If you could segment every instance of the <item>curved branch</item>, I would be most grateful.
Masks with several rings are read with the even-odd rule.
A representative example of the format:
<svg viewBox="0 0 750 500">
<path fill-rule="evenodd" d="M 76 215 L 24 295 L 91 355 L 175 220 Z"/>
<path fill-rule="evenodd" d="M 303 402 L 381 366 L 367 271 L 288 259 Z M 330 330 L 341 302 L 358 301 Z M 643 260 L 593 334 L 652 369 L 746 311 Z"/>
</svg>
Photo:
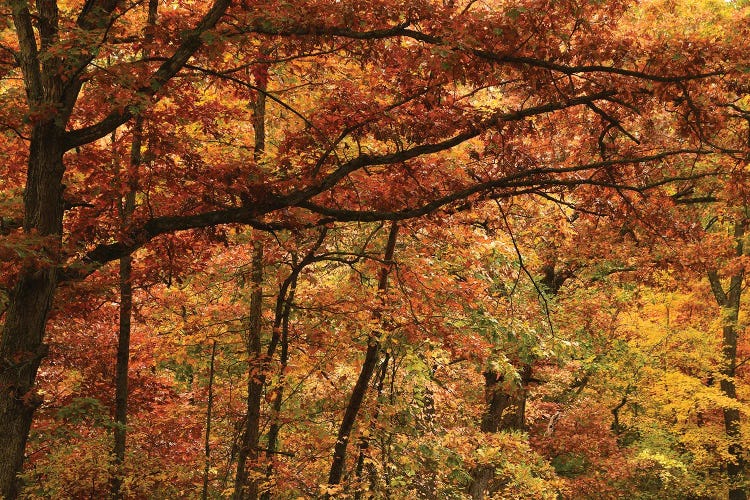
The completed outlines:
<svg viewBox="0 0 750 500">
<path fill-rule="evenodd" d="M 680 75 L 657 75 L 641 71 L 603 65 L 566 65 L 554 61 L 538 58 L 497 53 L 492 51 L 476 48 L 458 46 L 446 42 L 442 37 L 426 34 L 416 30 L 407 28 L 412 24 L 408 20 L 401 24 L 388 28 L 359 32 L 348 28 L 332 27 L 318 27 L 312 26 L 292 28 L 276 28 L 268 25 L 267 20 L 260 20 L 255 24 L 250 26 L 247 31 L 252 33 L 276 36 L 331 36 L 361 40 L 374 40 L 395 37 L 404 37 L 432 45 L 439 45 L 453 51 L 466 53 L 488 61 L 503 64 L 523 65 L 557 72 L 569 76 L 596 73 L 612 74 L 663 83 L 675 83 L 722 75 L 724 71 L 715 71 L 703 73 Z"/>
<path fill-rule="evenodd" d="M 397 211 L 354 210 L 330 208 L 307 201 L 296 204 L 300 207 L 327 217 L 331 221 L 351 221 L 368 222 L 388 220 L 401 220 L 419 217 L 430 213 L 452 203 L 483 192 L 491 193 L 495 190 L 500 189 L 534 188 L 559 186 L 572 187 L 583 185 L 592 185 L 639 192 L 643 192 L 673 182 L 688 180 L 714 175 L 714 172 L 665 178 L 642 186 L 621 185 L 614 182 L 597 181 L 589 178 L 573 179 L 558 179 L 550 176 L 560 174 L 594 170 L 612 166 L 657 161 L 672 156 L 691 154 L 708 154 L 712 152 L 700 150 L 678 150 L 653 155 L 633 158 L 614 159 L 569 167 L 553 168 L 539 168 L 526 170 L 488 181 L 479 183 L 451 193 L 414 208 L 410 208 Z M 547 176 L 539 180 L 538 176 Z M 534 189 L 525 192 L 534 193 Z"/>
<path fill-rule="evenodd" d="M 393 153 L 378 155 L 371 155 L 363 154 L 343 164 L 316 184 L 284 196 L 278 200 L 287 206 L 299 206 L 319 194 L 330 189 L 347 176 L 353 172 L 369 166 L 396 164 L 418 157 L 444 151 L 477 137 L 484 132 L 503 123 L 518 121 L 531 117 L 590 103 L 614 95 L 616 91 L 609 90 L 590 95 L 585 95 L 563 101 L 546 103 L 542 105 L 496 115 L 469 129 L 445 140 L 434 143 L 423 144 Z"/>
</svg>

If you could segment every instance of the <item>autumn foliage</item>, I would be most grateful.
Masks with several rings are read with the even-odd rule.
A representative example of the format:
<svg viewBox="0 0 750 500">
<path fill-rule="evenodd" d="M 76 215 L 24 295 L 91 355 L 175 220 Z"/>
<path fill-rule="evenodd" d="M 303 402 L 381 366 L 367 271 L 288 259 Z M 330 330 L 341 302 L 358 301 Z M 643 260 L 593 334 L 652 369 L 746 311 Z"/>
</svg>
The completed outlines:
<svg viewBox="0 0 750 500">
<path fill-rule="evenodd" d="M 747 160 L 750 153 L 750 11 L 741 1 L 590 0 L 348 1 L 8 0 L 0 10 L 0 498 L 572 498 L 746 499 L 749 488 L 745 463 L 750 445 L 746 278 L 750 196 Z"/>
</svg>

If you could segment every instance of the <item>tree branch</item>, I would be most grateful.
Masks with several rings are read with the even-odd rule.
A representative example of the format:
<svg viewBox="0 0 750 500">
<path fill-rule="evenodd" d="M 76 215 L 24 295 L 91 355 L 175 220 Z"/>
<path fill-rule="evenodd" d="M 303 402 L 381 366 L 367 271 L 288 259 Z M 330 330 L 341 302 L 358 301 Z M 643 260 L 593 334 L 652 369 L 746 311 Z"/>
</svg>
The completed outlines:
<svg viewBox="0 0 750 500">
<path fill-rule="evenodd" d="M 493 116 L 482 123 L 452 137 L 439 142 L 420 145 L 394 153 L 378 155 L 361 155 L 343 164 L 320 182 L 305 189 L 292 193 L 281 198 L 282 203 L 288 206 L 300 206 L 308 200 L 321 193 L 330 189 L 345 177 L 357 170 L 370 166 L 397 164 L 414 158 L 447 150 L 476 137 L 485 131 L 504 123 L 522 120 L 526 118 L 553 112 L 599 100 L 615 94 L 615 91 L 605 91 L 596 94 L 581 96 L 564 101 L 550 103 Z"/>
<path fill-rule="evenodd" d="M 193 55 L 203 44 L 202 35 L 215 26 L 229 7 L 231 0 L 216 0 L 212 6 L 194 29 L 187 32 L 178 48 L 152 75 L 147 85 L 138 90 L 139 98 L 146 98 L 156 95 L 167 82 L 179 72 Z M 65 139 L 65 149 L 69 150 L 97 140 L 107 135 L 134 116 L 137 111 L 137 105 L 135 102 L 121 110 L 113 111 L 106 117 L 96 124 L 80 129 L 67 132 Z"/>
</svg>

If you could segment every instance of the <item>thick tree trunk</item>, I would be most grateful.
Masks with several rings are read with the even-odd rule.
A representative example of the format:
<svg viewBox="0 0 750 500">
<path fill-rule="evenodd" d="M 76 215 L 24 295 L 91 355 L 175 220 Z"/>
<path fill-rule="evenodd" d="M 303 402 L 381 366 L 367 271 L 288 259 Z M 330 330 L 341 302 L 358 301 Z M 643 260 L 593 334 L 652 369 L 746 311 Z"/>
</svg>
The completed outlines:
<svg viewBox="0 0 750 500">
<path fill-rule="evenodd" d="M 737 351 L 738 337 L 737 326 L 744 273 L 741 271 L 730 277 L 729 290 L 725 292 L 716 272 L 709 272 L 708 276 L 711 287 L 718 304 L 723 308 L 722 316 L 724 320 L 722 344 L 724 363 L 720 385 L 722 392 L 731 399 L 737 399 L 736 387 L 734 379 L 737 361 Z M 747 500 L 747 495 L 744 480 L 744 470 L 745 466 L 744 451 L 741 443 L 740 414 L 739 410 L 735 408 L 724 408 L 723 413 L 726 434 L 730 443 L 728 450 L 731 460 L 727 465 L 729 487 L 728 500 Z M 744 255 L 745 221 L 737 221 L 734 227 L 734 237 L 736 241 L 735 254 L 738 258 Z"/>
<path fill-rule="evenodd" d="M 486 407 L 480 426 L 481 431 L 487 433 L 494 433 L 505 430 L 523 430 L 525 425 L 526 385 L 531 377 L 531 365 L 525 364 L 522 369 L 520 384 L 513 391 L 508 391 L 503 388 L 503 376 L 493 371 L 484 372 L 485 384 L 485 395 Z M 494 477 L 494 465 L 477 466 L 472 473 L 472 481 L 467 492 L 473 500 L 480 500 L 485 497 L 485 493 L 492 490 L 491 482 Z"/>
<path fill-rule="evenodd" d="M 43 239 L 35 261 L 25 264 L 11 293 L 0 340 L 0 496 L 8 500 L 16 498 L 19 492 L 16 477 L 21 470 L 24 457 L 24 451 L 34 412 L 41 402 L 33 387 L 38 368 L 47 351 L 43 338 L 47 318 L 57 285 L 56 266 L 59 259 L 63 211 L 63 164 L 62 131 L 55 123 L 37 124 L 33 129 L 24 200 L 24 230 L 29 234 L 33 231 Z"/>
<path fill-rule="evenodd" d="M 23 228 L 30 238 L 40 238 L 40 247 L 33 261 L 25 263 L 9 296 L 9 303 L 0 335 L 0 496 L 8 500 L 15 499 L 19 493 L 17 474 L 21 471 L 24 458 L 24 451 L 34 412 L 42 401 L 33 388 L 38 368 L 47 351 L 43 338 L 47 319 L 57 285 L 57 266 L 60 256 L 63 213 L 64 129 L 62 124 L 66 122 L 69 110 L 59 106 L 59 115 L 39 121 L 32 127 L 24 199 L 24 213 Z M 57 60 L 53 56 L 40 63 L 32 16 L 26 2 L 15 0 L 10 2 L 19 45 L 18 62 L 23 74 L 29 108 L 61 103 L 63 83 L 57 74 Z M 58 10 L 55 2 L 39 1 L 37 5 L 37 18 L 41 48 L 47 47 L 56 40 Z"/>
<path fill-rule="evenodd" d="M 370 339 L 366 353 L 365 359 L 342 420 L 337 436 L 331 468 L 329 473 L 328 484 L 336 485 L 341 482 L 345 466 L 346 452 L 350 435 L 366 393 L 368 385 L 377 365 L 379 354 L 379 345 L 376 339 Z M 384 262 L 389 265 L 393 259 L 398 229 L 397 222 L 392 222 L 389 237 L 384 255 Z M 389 268 L 384 266 L 381 270 L 378 289 L 382 293 L 387 289 Z M 380 319 L 380 313 L 376 311 L 374 315 L 376 319 Z"/>
<path fill-rule="evenodd" d="M 8 305 L 0 332 L 0 497 L 10 500 L 19 495 L 16 478 L 23 464 L 25 446 L 35 410 L 41 402 L 33 387 L 39 365 L 47 353 L 43 338 L 47 319 L 57 285 L 62 237 L 64 174 L 63 154 L 67 148 L 88 143 L 105 136 L 131 117 L 130 111 L 112 113 L 103 121 L 74 136 L 65 134 L 65 128 L 84 82 L 66 80 L 65 74 L 80 74 L 90 61 L 89 56 L 78 54 L 55 55 L 58 51 L 46 51 L 58 41 L 58 6 L 56 0 L 36 0 L 36 12 L 32 14 L 27 0 L 8 0 L 18 43 L 17 63 L 22 72 L 30 114 L 44 114 L 34 122 L 29 143 L 29 155 L 24 197 L 24 230 L 31 240 L 39 238 L 40 248 L 34 261 L 24 263 L 8 296 Z M 228 0 L 217 0 L 201 20 L 199 27 L 183 40 L 172 58 L 154 74 L 148 95 L 152 95 L 177 73 L 201 45 L 201 34 L 215 26 L 230 4 Z M 97 2 L 97 8 L 84 11 L 78 21 L 79 29 L 92 31 L 109 22 L 109 16 L 121 2 Z M 73 68 L 71 72 L 62 72 L 59 68 Z"/>
<path fill-rule="evenodd" d="M 55 288 L 54 271 L 47 270 L 35 272 L 26 270 L 14 288 L 3 331 L 0 348 L 0 496 L 8 500 L 17 498 L 19 489 L 16 478 L 22 467 L 25 447 L 34 412 L 43 400 L 34 392 L 34 382 L 38 368 L 47 351 L 46 345 L 42 342 L 45 323 Z"/>
</svg>

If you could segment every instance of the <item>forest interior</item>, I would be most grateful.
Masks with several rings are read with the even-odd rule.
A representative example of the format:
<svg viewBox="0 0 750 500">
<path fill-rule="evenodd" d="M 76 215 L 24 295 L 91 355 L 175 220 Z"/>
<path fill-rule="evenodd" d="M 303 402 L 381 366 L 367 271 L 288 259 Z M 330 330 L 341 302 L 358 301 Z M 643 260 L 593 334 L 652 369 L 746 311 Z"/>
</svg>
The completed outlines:
<svg viewBox="0 0 750 500">
<path fill-rule="evenodd" d="M 2 0 L 0 23 L 0 499 L 575 499 L 746 499 L 750 490 L 750 341 L 748 335 L 750 248 L 750 1 L 729 0 Z"/>
</svg>

